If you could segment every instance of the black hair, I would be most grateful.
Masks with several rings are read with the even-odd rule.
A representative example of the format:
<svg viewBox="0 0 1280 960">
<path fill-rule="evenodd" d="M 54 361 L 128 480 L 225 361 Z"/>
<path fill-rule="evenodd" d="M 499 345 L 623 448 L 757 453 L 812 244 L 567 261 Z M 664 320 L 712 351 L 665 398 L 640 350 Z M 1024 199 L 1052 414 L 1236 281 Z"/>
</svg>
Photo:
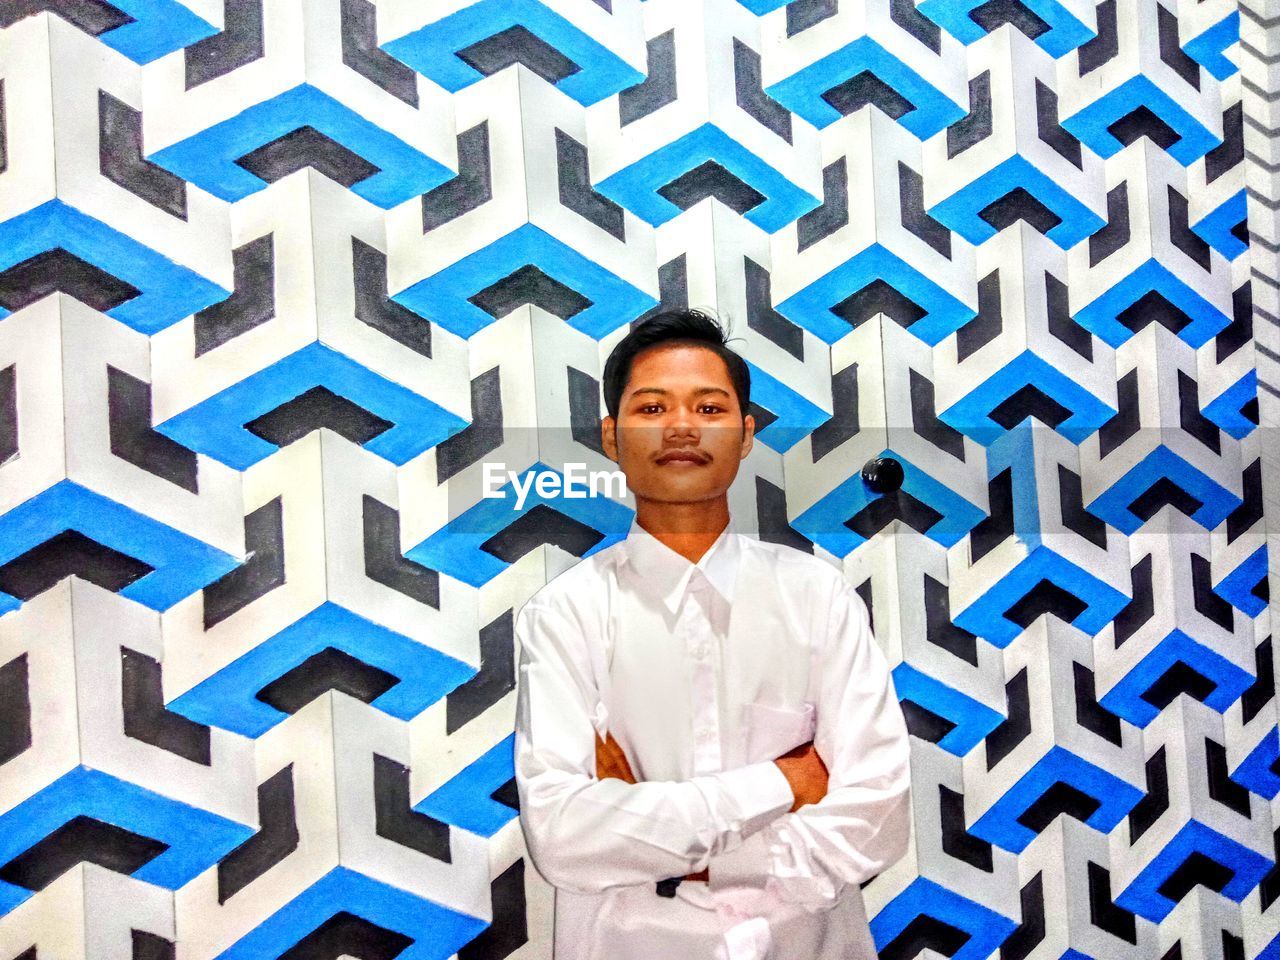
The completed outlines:
<svg viewBox="0 0 1280 960">
<path fill-rule="evenodd" d="M 698 309 L 683 308 L 663 311 L 638 324 L 615 346 L 604 367 L 603 388 L 605 403 L 610 416 L 617 418 L 620 404 L 636 356 L 645 349 L 660 344 L 689 344 L 710 349 L 725 362 L 738 399 L 742 415 L 747 416 L 750 399 L 750 376 L 746 361 L 727 346 L 727 334 L 717 320 Z"/>
</svg>

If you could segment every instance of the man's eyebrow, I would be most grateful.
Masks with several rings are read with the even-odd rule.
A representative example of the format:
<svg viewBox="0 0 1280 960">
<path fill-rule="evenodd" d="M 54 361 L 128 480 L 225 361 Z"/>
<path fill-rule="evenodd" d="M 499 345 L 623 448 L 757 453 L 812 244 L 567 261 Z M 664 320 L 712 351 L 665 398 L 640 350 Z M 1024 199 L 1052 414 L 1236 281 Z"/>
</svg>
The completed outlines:
<svg viewBox="0 0 1280 960">
<path fill-rule="evenodd" d="M 632 396 L 643 394 L 648 394 L 669 395 L 670 391 L 662 388 L 652 387 L 641 387 L 631 392 Z M 695 389 L 693 392 L 696 397 L 710 393 L 717 393 L 729 396 L 729 392 L 722 388 L 716 387 L 705 386 Z"/>
</svg>

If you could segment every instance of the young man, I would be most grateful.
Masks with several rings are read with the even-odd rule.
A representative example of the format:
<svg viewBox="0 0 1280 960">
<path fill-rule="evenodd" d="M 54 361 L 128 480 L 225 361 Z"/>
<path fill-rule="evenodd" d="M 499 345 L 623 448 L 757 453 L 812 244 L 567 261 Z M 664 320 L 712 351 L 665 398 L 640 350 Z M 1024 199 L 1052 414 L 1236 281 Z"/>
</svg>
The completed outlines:
<svg viewBox="0 0 1280 960">
<path fill-rule="evenodd" d="M 515 622 L 520 658 L 515 750 L 522 827 L 533 864 L 556 889 L 555 960 L 876 960 L 859 886 L 904 856 L 910 837 L 909 738 L 885 658 L 873 638 L 865 605 L 836 568 L 811 554 L 740 535 L 729 515 L 727 492 L 753 442 L 748 369 L 714 321 L 694 310 L 660 314 L 633 329 L 609 356 L 604 375 L 603 449 L 625 474 L 638 508 L 628 538 L 578 563 L 535 593 Z"/>
</svg>

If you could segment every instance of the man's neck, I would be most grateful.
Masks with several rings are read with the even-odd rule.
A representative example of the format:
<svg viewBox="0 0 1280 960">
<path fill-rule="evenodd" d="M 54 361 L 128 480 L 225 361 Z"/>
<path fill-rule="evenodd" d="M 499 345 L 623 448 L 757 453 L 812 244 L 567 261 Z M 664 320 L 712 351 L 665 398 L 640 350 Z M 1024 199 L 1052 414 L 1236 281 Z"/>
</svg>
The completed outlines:
<svg viewBox="0 0 1280 960">
<path fill-rule="evenodd" d="M 696 564 L 723 533 L 730 519 L 726 501 L 722 510 L 671 510 L 664 504 L 660 510 L 637 508 L 636 524 L 675 552 Z"/>
</svg>

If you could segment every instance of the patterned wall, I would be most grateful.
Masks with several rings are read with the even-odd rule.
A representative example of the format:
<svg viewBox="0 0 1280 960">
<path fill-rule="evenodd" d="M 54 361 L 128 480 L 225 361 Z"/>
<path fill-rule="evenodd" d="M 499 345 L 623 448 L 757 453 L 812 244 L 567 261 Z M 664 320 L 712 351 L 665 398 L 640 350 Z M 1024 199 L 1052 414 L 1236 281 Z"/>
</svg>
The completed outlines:
<svg viewBox="0 0 1280 960">
<path fill-rule="evenodd" d="M 599 447 L 600 369 L 629 323 L 661 305 L 709 306 L 730 322 L 752 370 L 759 440 L 731 495 L 740 526 L 839 563 L 869 605 L 912 730 L 916 837 L 910 855 L 865 888 L 883 958 L 1280 958 L 1277 708 L 1266 533 L 1280 531 L 1280 145 L 1280 2 L 1204 0 L 398 0 L 3 0 L 0 12 L 0 958 L 549 958 L 551 892 L 524 859 L 512 779 L 513 613 L 547 579 L 625 533 L 631 511 L 619 501 L 481 498 L 481 468 L 611 468 Z M 902 489 L 877 495 L 859 478 L 863 463 L 884 454 L 904 464 Z"/>
</svg>

